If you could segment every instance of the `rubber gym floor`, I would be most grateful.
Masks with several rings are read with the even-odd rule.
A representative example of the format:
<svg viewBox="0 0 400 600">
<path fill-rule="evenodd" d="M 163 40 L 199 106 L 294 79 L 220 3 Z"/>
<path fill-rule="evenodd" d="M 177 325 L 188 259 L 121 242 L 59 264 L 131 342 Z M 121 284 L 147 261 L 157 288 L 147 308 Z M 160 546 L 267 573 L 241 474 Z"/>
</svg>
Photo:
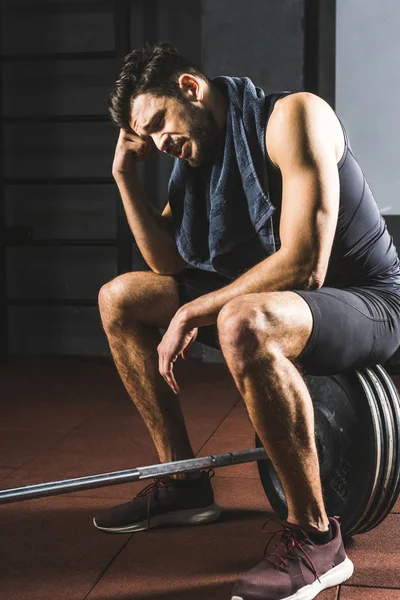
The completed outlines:
<svg viewBox="0 0 400 600">
<path fill-rule="evenodd" d="M 195 527 L 167 528 L 134 534 L 114 535 L 102 533 L 92 526 L 92 516 L 103 509 L 131 499 L 147 482 L 139 482 L 0 506 L 0 599 L 9 600 L 229 600 L 233 582 L 261 559 L 267 539 L 261 528 L 267 518 L 273 516 L 259 480 L 256 463 L 217 469 L 213 481 L 216 499 L 224 511 L 217 523 Z M 113 365 L 105 363 L 53 358 L 19 358 L 0 366 L 0 488 L 7 488 L 34 483 L 135 467 L 159 462 L 146 428 L 124 389 Z M 195 454 L 204 455 L 253 447 L 254 435 L 244 405 L 225 365 L 191 360 L 177 363 L 175 371 L 181 390 L 182 408 Z M 355 564 L 355 573 L 346 585 L 321 593 L 319 600 L 400 600 L 400 500 L 393 511 L 381 525 L 369 533 L 353 537 L 347 544 L 347 553 Z M 395 377 L 396 385 L 400 386 L 400 377 Z"/>
</svg>

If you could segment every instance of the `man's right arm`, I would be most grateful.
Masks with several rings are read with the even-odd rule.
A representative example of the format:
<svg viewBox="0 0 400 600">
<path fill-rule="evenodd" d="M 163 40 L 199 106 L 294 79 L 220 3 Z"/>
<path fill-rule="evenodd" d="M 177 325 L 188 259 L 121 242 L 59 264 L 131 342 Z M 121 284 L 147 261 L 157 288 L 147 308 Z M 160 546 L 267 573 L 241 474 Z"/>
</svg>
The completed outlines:
<svg viewBox="0 0 400 600">
<path fill-rule="evenodd" d="M 136 170 L 136 163 L 138 158 L 144 158 L 149 152 L 140 138 L 121 130 L 120 136 L 117 145 L 113 166 L 113 175 L 118 187 L 131 231 L 145 261 L 156 274 L 170 275 L 182 271 L 187 264 L 179 254 L 174 237 L 169 204 L 165 207 L 162 215 L 146 197 L 139 182 Z"/>
</svg>

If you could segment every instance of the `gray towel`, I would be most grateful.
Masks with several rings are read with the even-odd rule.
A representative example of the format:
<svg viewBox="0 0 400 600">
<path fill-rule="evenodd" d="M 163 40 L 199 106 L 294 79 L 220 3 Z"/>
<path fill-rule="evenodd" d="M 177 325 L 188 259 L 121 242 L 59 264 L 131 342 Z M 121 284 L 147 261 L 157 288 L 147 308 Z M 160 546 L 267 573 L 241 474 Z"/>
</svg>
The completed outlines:
<svg viewBox="0 0 400 600">
<path fill-rule="evenodd" d="M 276 251 L 272 220 L 274 209 L 269 196 L 266 166 L 265 129 L 268 110 L 264 92 L 255 86 L 249 78 L 219 77 L 212 82 L 226 87 L 228 94 L 228 108 L 226 130 L 216 152 L 212 165 L 193 168 L 183 160 L 176 159 L 169 183 L 169 197 L 177 246 L 181 255 L 189 265 L 205 270 L 217 272 L 233 280 L 248 269 Z M 209 222 L 207 216 L 206 185 L 209 185 L 210 207 Z"/>
</svg>

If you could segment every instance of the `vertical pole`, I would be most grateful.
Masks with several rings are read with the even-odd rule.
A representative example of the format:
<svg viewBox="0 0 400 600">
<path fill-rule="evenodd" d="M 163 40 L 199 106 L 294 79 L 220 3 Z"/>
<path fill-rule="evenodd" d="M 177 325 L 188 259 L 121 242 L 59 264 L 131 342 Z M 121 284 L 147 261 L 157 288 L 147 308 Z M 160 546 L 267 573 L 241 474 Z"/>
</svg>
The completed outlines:
<svg viewBox="0 0 400 600">
<path fill-rule="evenodd" d="M 113 3 L 114 9 L 114 25 L 115 47 L 118 66 L 122 65 L 123 57 L 131 50 L 130 27 L 130 0 L 118 0 Z M 117 268 L 119 274 L 132 271 L 132 234 L 129 227 L 123 205 L 118 192 L 117 195 L 117 217 L 118 263 Z"/>
<path fill-rule="evenodd" d="M 335 106 L 336 64 L 336 0 L 304 0 L 304 90 L 317 94 L 327 101 L 334 110 Z"/>
<path fill-rule="evenodd" d="M 0 159 L 0 362 L 5 361 L 8 355 L 8 338 L 7 315 L 7 282 L 6 259 L 6 229 L 5 206 L 5 182 L 4 163 Z M 1 59 L 0 76 L 0 156 L 4 156 L 4 146 L 3 113 L 3 48 L 1 45 L 0 52 Z M 0 0 L 0 31 L 2 31 L 3 23 L 3 4 Z"/>
<path fill-rule="evenodd" d="M 148 43 L 153 44 L 159 41 L 159 19 L 158 0 L 142 0 L 142 19 L 143 41 Z M 149 201 L 159 207 L 159 186 L 160 160 L 158 152 L 154 152 L 144 163 L 144 185 Z"/>
<path fill-rule="evenodd" d="M 304 0 L 304 49 L 303 70 L 304 90 L 313 93 L 318 94 L 319 82 L 319 0 Z"/>
</svg>

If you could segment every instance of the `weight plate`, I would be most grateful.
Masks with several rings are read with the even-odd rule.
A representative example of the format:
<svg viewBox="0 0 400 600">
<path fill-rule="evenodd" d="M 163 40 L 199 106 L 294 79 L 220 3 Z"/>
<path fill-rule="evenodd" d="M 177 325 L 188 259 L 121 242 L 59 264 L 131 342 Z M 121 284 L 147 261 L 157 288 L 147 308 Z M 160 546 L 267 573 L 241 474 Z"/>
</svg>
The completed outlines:
<svg viewBox="0 0 400 600">
<path fill-rule="evenodd" d="M 389 484 L 384 503 L 379 514 L 371 527 L 363 531 L 368 531 L 382 522 L 392 510 L 399 496 L 400 490 L 400 398 L 399 393 L 393 381 L 387 372 L 380 364 L 372 369 L 380 380 L 386 392 L 391 407 L 393 419 L 394 435 L 393 439 L 394 443 L 394 447 L 392 473 L 392 479 Z"/>
<path fill-rule="evenodd" d="M 371 501 L 375 496 L 379 480 L 382 458 L 382 430 L 377 403 L 370 385 L 360 371 L 348 374 L 329 376 L 309 376 L 305 378 L 314 406 L 316 442 L 319 456 L 321 478 L 327 512 L 333 516 L 337 515 L 341 517 L 342 532 L 346 534 L 350 531 L 356 533 L 356 529 L 364 524 L 359 519 L 371 508 Z M 287 519 L 287 506 L 285 496 L 278 477 L 270 461 L 266 460 L 258 463 L 259 472 L 263 487 L 272 507 L 281 519 Z M 261 443 L 256 435 L 256 446 L 261 447 Z"/>
<path fill-rule="evenodd" d="M 385 504 L 385 500 L 393 478 L 394 446 L 394 430 L 393 415 L 387 394 L 380 380 L 371 369 L 367 368 L 361 372 L 374 394 L 382 428 L 382 456 L 380 472 L 377 479 L 377 484 L 374 491 L 372 491 L 364 513 L 360 515 L 359 522 L 354 525 L 355 530 L 359 533 L 363 533 L 374 528 L 374 524 L 379 517 Z"/>
</svg>

